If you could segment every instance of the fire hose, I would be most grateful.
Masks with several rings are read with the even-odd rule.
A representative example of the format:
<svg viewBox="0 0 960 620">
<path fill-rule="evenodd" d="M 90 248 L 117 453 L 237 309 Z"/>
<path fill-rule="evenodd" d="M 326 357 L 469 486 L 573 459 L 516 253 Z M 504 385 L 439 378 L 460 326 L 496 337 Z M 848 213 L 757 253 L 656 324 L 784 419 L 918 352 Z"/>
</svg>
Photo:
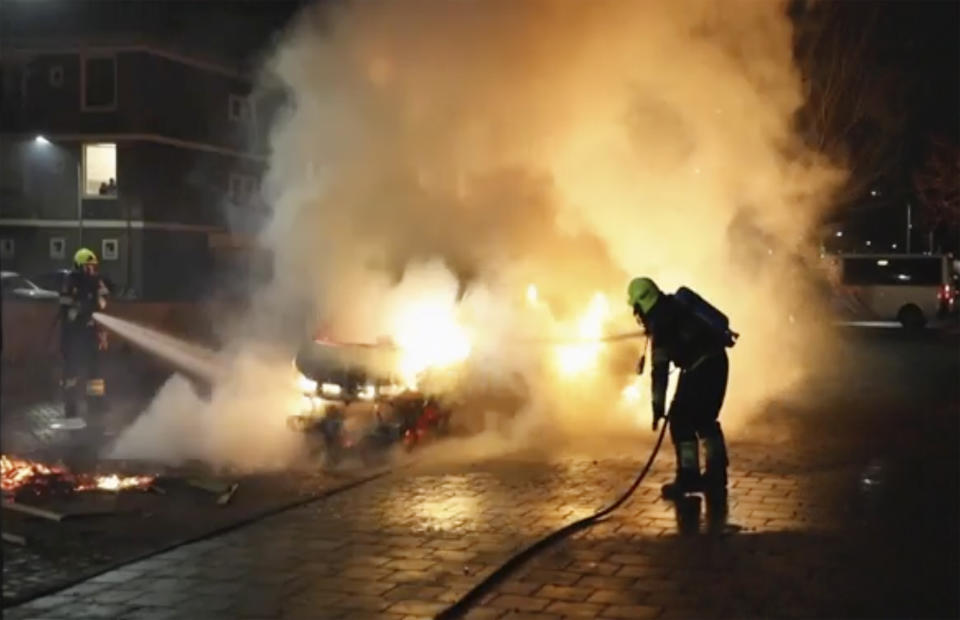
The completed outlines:
<svg viewBox="0 0 960 620">
<path fill-rule="evenodd" d="M 624 504 L 633 494 L 647 475 L 660 449 L 666 430 L 669 416 L 666 416 L 656 442 L 646 463 L 629 488 L 611 504 L 591 515 L 568 524 L 546 535 L 511 557 L 458 600 L 436 616 L 437 620 L 445 620 L 462 617 L 487 594 L 533 557 L 550 546 L 571 535 L 595 524 Z"/>
</svg>

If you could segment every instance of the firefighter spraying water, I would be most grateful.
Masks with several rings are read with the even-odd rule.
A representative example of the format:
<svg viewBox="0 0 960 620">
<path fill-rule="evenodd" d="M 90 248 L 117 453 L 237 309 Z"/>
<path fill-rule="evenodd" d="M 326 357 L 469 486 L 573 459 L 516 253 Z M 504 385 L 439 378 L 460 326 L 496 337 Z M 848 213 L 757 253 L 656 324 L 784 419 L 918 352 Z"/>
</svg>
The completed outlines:
<svg viewBox="0 0 960 620">
<path fill-rule="evenodd" d="M 96 323 L 93 317 L 95 312 L 105 309 L 108 288 L 99 274 L 99 264 L 96 254 L 87 248 L 81 248 L 74 254 L 74 268 L 66 279 L 60 297 L 61 347 L 64 364 L 62 380 L 65 416 L 59 427 L 70 430 L 78 430 L 86 427 L 86 416 L 100 417 L 105 409 L 106 386 L 100 370 L 100 352 L 107 348 L 107 335 Z M 85 391 L 85 398 L 81 397 L 80 389 Z"/>
<path fill-rule="evenodd" d="M 628 301 L 637 320 L 651 337 L 653 349 L 652 386 L 653 425 L 655 430 L 666 412 L 666 395 L 670 363 L 682 369 L 675 395 L 669 409 L 669 424 L 676 455 L 676 479 L 662 487 L 662 496 L 675 500 L 690 492 L 704 491 L 722 494 L 726 491 L 728 458 L 723 434 L 718 418 L 726 393 L 729 370 L 726 348 L 734 345 L 738 335 L 730 330 L 728 318 L 688 288 L 682 287 L 673 295 L 662 293 L 652 279 L 641 277 L 632 280 L 628 287 Z M 700 473 L 698 440 L 703 440 L 706 453 L 706 469 L 704 475 Z M 644 356 L 637 370 L 642 373 Z"/>
</svg>

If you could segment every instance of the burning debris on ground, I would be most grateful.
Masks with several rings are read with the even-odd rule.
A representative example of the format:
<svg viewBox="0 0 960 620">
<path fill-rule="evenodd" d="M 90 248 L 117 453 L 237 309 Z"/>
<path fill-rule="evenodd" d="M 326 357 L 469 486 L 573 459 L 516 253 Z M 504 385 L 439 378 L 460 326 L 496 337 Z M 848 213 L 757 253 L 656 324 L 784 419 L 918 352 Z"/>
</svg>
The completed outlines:
<svg viewBox="0 0 960 620">
<path fill-rule="evenodd" d="M 101 491 L 116 492 L 130 490 L 147 490 L 154 482 L 157 476 L 106 474 L 74 473 L 61 465 L 51 465 L 6 455 L 0 455 L 0 464 L 2 464 L 2 489 L 4 497 L 11 496 L 53 494 L 64 494 L 76 492 Z"/>
<path fill-rule="evenodd" d="M 54 460 L 34 461 L 8 455 L 4 457 L 4 504 L 2 512 L 4 539 L 4 602 L 28 599 L 39 589 L 76 580 L 80 576 L 169 547 L 197 539 L 219 529 L 353 485 L 363 478 L 356 472 L 342 471 L 334 475 L 304 470 L 267 473 L 226 475 L 193 462 L 165 468 L 147 477 L 144 463 L 101 461 L 102 471 L 113 472 L 96 478 L 76 475 Z M 119 489 L 115 491 L 97 492 L 90 483 L 99 480 L 97 488 Z"/>
</svg>

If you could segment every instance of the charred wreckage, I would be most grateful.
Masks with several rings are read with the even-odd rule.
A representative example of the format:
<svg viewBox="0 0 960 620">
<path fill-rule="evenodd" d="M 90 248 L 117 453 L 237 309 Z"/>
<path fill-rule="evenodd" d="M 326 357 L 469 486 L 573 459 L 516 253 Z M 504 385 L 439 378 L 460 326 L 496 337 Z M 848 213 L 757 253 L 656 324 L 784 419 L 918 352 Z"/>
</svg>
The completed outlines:
<svg viewBox="0 0 960 620">
<path fill-rule="evenodd" d="M 388 450 L 398 445 L 409 450 L 449 432 L 451 411 L 439 394 L 426 393 L 402 380 L 393 372 L 390 363 L 392 346 L 387 344 L 339 343 L 321 337 L 302 345 L 294 360 L 298 388 L 302 395 L 299 410 L 287 416 L 288 428 L 308 435 L 315 450 L 321 452 L 327 464 L 334 466 L 348 458 L 357 458 L 365 464 L 373 464 L 382 459 Z"/>
</svg>

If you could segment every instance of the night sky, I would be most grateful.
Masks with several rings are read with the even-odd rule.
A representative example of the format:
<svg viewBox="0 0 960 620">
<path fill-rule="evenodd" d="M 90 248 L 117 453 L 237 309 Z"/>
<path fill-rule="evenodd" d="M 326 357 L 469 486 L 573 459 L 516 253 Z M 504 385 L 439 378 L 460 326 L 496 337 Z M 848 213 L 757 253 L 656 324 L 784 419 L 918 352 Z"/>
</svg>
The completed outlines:
<svg viewBox="0 0 960 620">
<path fill-rule="evenodd" d="M 178 49 L 217 59 L 228 64 L 247 65 L 256 61 L 258 54 L 269 47 L 272 35 L 281 33 L 284 26 L 299 8 L 310 3 L 305 0 L 191 0 L 183 1 L 141 0 L 1 0 L 0 5 L 0 32 L 4 41 L 14 37 L 88 37 L 92 39 L 139 35 L 154 40 L 173 41 Z"/>
<path fill-rule="evenodd" d="M 941 139 L 955 146 L 960 135 L 960 3 L 948 1 L 793 2 L 790 7 L 795 26 L 794 52 L 809 89 L 808 100 L 798 116 L 798 125 L 813 145 L 851 168 L 850 181 L 837 198 L 833 219 L 844 220 L 864 238 L 880 239 L 885 244 L 899 241 L 902 249 L 908 202 L 920 206 L 913 188 L 913 174 L 929 158 L 931 139 Z M 953 230 L 941 230 L 944 246 L 957 250 L 956 223 Z M 811 120 L 826 105 L 826 121 Z M 922 208 L 914 211 L 914 223 L 923 222 Z M 849 61 L 846 74 L 839 61 L 842 57 Z"/>
</svg>

